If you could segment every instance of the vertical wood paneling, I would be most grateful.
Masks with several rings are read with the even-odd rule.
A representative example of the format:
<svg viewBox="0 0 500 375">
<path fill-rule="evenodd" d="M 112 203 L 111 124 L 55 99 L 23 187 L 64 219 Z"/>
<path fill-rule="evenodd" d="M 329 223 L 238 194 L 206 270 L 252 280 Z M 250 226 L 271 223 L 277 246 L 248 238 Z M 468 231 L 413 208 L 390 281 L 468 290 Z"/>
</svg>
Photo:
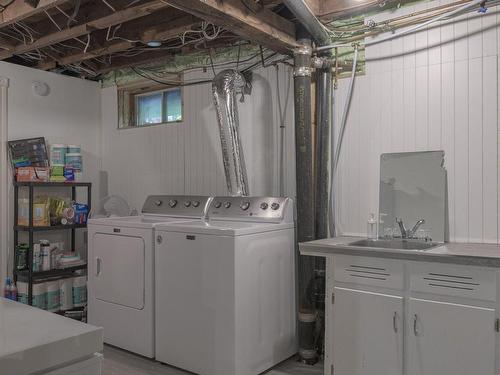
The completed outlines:
<svg viewBox="0 0 500 375">
<path fill-rule="evenodd" d="M 488 56 L 483 59 L 483 100 L 482 104 L 483 122 L 482 158 L 483 178 L 483 238 L 484 242 L 497 242 L 498 238 L 498 187 L 497 183 L 498 175 L 498 158 L 496 157 L 498 146 L 497 128 L 498 120 L 497 114 L 498 110 L 497 84 L 498 80 L 497 63 L 498 60 L 496 56 Z"/>
<path fill-rule="evenodd" d="M 483 109 L 482 102 L 483 98 L 482 93 L 483 74 L 482 76 L 482 58 L 474 58 L 469 61 L 469 119 L 468 123 L 469 173 L 468 177 L 469 183 L 469 195 L 468 199 L 469 209 L 469 241 L 474 242 L 482 242 L 483 226 L 483 217 L 482 213 L 484 208 L 483 195 L 483 187 L 482 148 L 483 150 L 482 113 Z"/>
<path fill-rule="evenodd" d="M 367 214 L 378 211 L 379 158 L 381 153 L 388 152 L 444 149 L 445 153 L 445 167 L 448 173 L 448 188 L 449 236 L 452 241 L 470 241 L 498 243 L 500 230 L 500 169 L 499 130 L 500 108 L 498 101 L 500 94 L 498 56 L 500 48 L 500 17 L 493 6 L 485 15 L 473 13 L 429 27 L 415 34 L 368 47 L 366 51 L 367 61 L 366 76 L 358 78 L 353 100 L 360 115 L 349 120 L 349 126 L 356 127 L 346 133 L 346 137 L 357 137 L 356 141 L 348 138 L 344 146 L 352 147 L 339 168 L 349 171 L 338 171 L 343 180 L 337 193 L 340 204 L 338 221 L 342 223 L 342 233 L 364 235 Z M 379 21 L 421 9 L 447 3 L 452 0 L 441 0 L 418 4 L 391 12 L 380 13 L 375 18 Z M 335 106 L 337 112 L 341 111 L 339 104 L 344 100 L 338 99 Z M 337 98 L 345 94 L 345 90 L 338 89 Z M 351 172 L 356 169 L 360 170 L 355 175 Z M 365 187 L 358 192 L 356 186 Z M 357 212 L 350 212 L 354 207 Z"/>
</svg>

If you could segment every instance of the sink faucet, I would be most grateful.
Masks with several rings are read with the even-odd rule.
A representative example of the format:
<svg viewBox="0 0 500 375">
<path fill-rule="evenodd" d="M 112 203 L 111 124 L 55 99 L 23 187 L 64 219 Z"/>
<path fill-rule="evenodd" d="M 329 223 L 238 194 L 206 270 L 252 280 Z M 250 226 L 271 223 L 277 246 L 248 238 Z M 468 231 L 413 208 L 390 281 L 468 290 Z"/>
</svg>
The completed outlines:
<svg viewBox="0 0 500 375">
<path fill-rule="evenodd" d="M 412 239 L 416 238 L 415 234 L 421 225 L 425 224 L 425 220 L 423 219 L 418 220 L 416 224 L 414 225 L 412 229 L 406 229 L 406 228 L 402 219 L 403 218 L 396 218 L 396 221 L 399 226 L 401 234 L 402 239 Z"/>
</svg>

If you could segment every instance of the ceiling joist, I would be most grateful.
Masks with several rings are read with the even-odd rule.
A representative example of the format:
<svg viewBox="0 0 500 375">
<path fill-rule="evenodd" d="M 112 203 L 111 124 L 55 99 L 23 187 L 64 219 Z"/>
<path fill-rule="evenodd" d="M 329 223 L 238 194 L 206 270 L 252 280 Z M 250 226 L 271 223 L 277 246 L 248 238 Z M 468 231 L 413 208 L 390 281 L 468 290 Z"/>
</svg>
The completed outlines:
<svg viewBox="0 0 500 375">
<path fill-rule="evenodd" d="M 254 3 L 252 4 L 246 0 L 164 0 L 170 5 L 205 20 L 227 29 L 245 39 L 265 46 L 276 51 L 284 53 L 288 53 L 297 46 L 295 35 L 295 25 L 291 22 L 266 8 Z"/>
<path fill-rule="evenodd" d="M 29 5 L 23 0 L 14 0 L 14 2 L 6 7 L 0 14 L 0 28 L 7 26 L 16 22 L 22 21 L 26 19 L 42 13 L 56 7 L 61 6 L 70 2 L 70 0 L 41 0 L 36 8 L 34 8 Z"/>
</svg>

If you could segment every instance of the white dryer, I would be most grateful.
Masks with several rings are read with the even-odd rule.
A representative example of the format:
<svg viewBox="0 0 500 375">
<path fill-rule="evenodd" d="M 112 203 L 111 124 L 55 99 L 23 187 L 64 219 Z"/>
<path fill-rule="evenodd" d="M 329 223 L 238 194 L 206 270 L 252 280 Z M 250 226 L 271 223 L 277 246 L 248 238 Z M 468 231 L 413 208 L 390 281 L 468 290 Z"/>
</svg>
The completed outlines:
<svg viewBox="0 0 500 375">
<path fill-rule="evenodd" d="M 154 249 L 155 245 L 154 236 L 155 227 L 161 223 L 166 224 L 170 223 L 200 221 L 205 218 L 206 210 L 211 198 L 198 196 L 149 196 L 144 203 L 142 215 L 137 216 L 94 219 L 88 221 L 88 323 L 104 328 L 104 342 L 153 359 L 155 353 L 154 346 L 154 278 L 155 272 Z"/>
<path fill-rule="evenodd" d="M 208 208 L 209 221 L 203 222 L 175 223 L 167 226 L 159 225 L 156 234 L 158 242 L 156 248 L 156 360 L 202 375 L 256 375 L 297 353 L 295 286 L 295 237 L 293 214 L 293 203 L 289 198 L 251 197 L 216 197 Z"/>
</svg>

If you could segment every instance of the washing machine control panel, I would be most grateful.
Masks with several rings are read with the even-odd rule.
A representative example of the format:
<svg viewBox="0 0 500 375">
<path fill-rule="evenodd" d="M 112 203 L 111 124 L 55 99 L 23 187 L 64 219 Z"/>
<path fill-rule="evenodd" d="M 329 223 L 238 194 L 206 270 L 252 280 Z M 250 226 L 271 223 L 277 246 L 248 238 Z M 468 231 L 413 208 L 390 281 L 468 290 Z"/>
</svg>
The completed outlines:
<svg viewBox="0 0 500 375">
<path fill-rule="evenodd" d="M 148 196 L 143 206 L 142 212 L 143 214 L 176 216 L 181 217 L 204 217 L 208 205 L 211 201 L 211 197 L 203 196 L 182 196 L 174 195 L 176 196 L 162 195 L 156 195 L 152 196 Z"/>
<path fill-rule="evenodd" d="M 285 197 L 215 197 L 209 207 L 208 212 L 209 218 L 222 219 L 240 218 L 248 220 L 277 221 L 283 219 L 287 205 L 290 199 Z"/>
</svg>

